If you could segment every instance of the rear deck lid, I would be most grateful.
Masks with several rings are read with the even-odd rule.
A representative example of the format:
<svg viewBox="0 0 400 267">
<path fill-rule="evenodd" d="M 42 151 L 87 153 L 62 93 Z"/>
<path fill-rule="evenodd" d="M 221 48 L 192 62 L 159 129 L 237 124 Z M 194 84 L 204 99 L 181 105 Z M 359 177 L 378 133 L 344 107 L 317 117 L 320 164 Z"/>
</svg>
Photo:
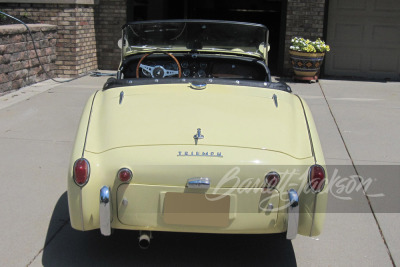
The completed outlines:
<svg viewBox="0 0 400 267">
<path fill-rule="evenodd" d="M 210 84 L 203 90 L 194 90 L 187 84 L 159 84 L 116 88 L 98 93 L 94 102 L 87 139 L 86 150 L 91 152 L 98 153 L 117 148 L 136 146 L 193 145 L 197 142 L 197 146 L 205 145 L 210 146 L 238 147 L 282 152 L 297 158 L 305 158 L 311 156 L 311 150 L 307 128 L 302 107 L 298 97 L 289 93 L 271 89 L 248 87 Z"/>
</svg>

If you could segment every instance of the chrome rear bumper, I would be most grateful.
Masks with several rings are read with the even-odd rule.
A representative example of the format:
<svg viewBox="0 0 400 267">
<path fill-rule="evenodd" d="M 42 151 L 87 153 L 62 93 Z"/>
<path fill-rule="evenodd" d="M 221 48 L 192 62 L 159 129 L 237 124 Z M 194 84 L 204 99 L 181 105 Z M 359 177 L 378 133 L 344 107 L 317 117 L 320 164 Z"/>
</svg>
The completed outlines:
<svg viewBox="0 0 400 267">
<path fill-rule="evenodd" d="M 111 216 L 112 212 L 111 207 L 112 207 L 111 202 L 111 195 L 110 188 L 106 186 L 103 186 L 100 191 L 100 203 L 99 208 L 100 230 L 102 235 L 107 236 L 111 235 L 111 222 L 112 218 Z"/>
<path fill-rule="evenodd" d="M 103 186 L 100 191 L 99 215 L 100 225 L 100 230 L 102 235 L 107 236 L 111 235 L 112 210 L 111 195 L 111 189 L 107 186 Z M 299 215 L 299 199 L 298 194 L 293 188 L 288 191 L 289 198 L 288 217 L 287 233 L 286 238 L 290 240 L 295 239 L 298 233 Z"/>
</svg>

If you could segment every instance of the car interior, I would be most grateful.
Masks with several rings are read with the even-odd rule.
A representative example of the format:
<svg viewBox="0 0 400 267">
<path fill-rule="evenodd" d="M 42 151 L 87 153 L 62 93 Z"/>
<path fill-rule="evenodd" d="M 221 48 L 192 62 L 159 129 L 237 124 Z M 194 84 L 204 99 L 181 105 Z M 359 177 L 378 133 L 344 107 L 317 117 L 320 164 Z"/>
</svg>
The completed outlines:
<svg viewBox="0 0 400 267">
<path fill-rule="evenodd" d="M 126 58 L 122 63 L 120 68 L 121 78 L 125 79 L 134 78 L 212 78 L 235 79 L 258 81 L 270 81 L 269 70 L 264 61 L 254 58 L 254 59 L 246 57 L 234 56 L 215 54 L 193 53 L 154 53 L 141 56 L 134 55 Z"/>
</svg>

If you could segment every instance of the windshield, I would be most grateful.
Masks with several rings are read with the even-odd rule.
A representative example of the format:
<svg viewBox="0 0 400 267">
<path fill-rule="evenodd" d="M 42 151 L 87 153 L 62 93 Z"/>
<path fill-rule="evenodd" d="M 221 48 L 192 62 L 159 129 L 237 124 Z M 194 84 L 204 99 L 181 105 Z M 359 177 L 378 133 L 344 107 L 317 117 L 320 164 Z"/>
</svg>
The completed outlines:
<svg viewBox="0 0 400 267">
<path fill-rule="evenodd" d="M 135 22 L 127 24 L 123 27 L 123 50 L 124 56 L 131 54 L 158 50 L 162 50 L 216 51 L 265 56 L 268 40 L 268 30 L 265 26 L 258 24 L 221 21 L 189 20 L 176 20 L 174 21 L 151 21 Z"/>
</svg>

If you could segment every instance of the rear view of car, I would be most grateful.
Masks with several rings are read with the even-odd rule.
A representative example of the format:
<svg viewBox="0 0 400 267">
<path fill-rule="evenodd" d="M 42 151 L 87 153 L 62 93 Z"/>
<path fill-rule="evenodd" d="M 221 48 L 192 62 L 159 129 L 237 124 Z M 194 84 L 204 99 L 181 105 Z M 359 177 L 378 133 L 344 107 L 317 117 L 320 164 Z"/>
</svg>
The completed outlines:
<svg viewBox="0 0 400 267">
<path fill-rule="evenodd" d="M 119 68 L 118 78 L 109 80 L 103 88 L 91 96 L 83 112 L 73 151 L 68 182 L 68 196 L 72 228 L 84 231 L 98 229 L 105 235 L 111 235 L 111 229 L 140 230 L 144 247 L 149 242 L 152 231 L 211 233 L 287 233 L 287 238 L 292 239 L 298 234 L 312 236 L 320 234 L 323 224 L 327 198 L 327 180 L 323 155 L 311 113 L 306 104 L 299 96 L 293 94 L 285 83 L 272 83 L 267 64 L 268 31 L 263 25 L 245 23 L 190 20 L 177 21 L 137 22 L 123 26 L 123 59 Z M 230 38 L 238 33 L 247 34 L 246 38 Z M 221 32 L 228 27 L 233 32 Z"/>
</svg>

